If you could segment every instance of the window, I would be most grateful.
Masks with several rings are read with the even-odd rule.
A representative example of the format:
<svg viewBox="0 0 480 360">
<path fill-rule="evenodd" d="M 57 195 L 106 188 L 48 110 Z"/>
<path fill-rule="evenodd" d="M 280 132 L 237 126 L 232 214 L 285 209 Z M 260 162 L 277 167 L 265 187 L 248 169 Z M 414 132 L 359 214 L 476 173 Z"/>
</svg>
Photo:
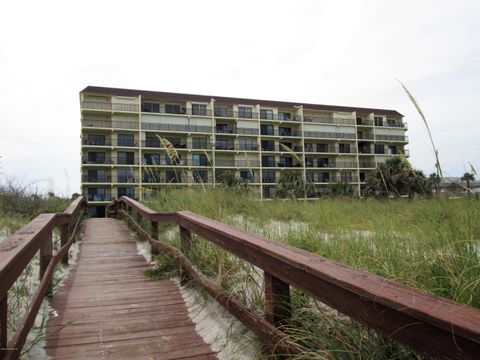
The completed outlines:
<svg viewBox="0 0 480 360">
<path fill-rule="evenodd" d="M 108 201 L 110 200 L 110 196 L 107 196 L 106 193 L 106 189 L 104 188 L 88 188 L 88 193 L 87 197 L 88 201 Z"/>
<path fill-rule="evenodd" d="M 350 144 L 339 144 L 339 153 L 348 153 L 352 152 L 350 150 Z"/>
<path fill-rule="evenodd" d="M 253 139 L 239 139 L 239 149 L 242 150 L 255 150 L 253 142 Z"/>
<path fill-rule="evenodd" d="M 292 136 L 292 130 L 291 128 L 283 127 L 279 127 L 279 135 L 282 136 Z"/>
<path fill-rule="evenodd" d="M 397 147 L 395 146 L 388 146 L 388 154 L 389 154 L 393 155 L 398 153 L 397 151 Z"/>
<path fill-rule="evenodd" d="M 291 157 L 287 157 L 282 156 L 279 160 L 279 166 L 282 167 L 292 167 L 293 165 L 293 158 Z"/>
<path fill-rule="evenodd" d="M 130 164 L 130 165 L 134 164 L 134 152 L 120 152 L 120 151 L 117 153 L 118 157 L 118 164 Z"/>
<path fill-rule="evenodd" d="M 313 152 L 313 147 L 314 149 L 313 145 L 315 144 L 310 143 L 306 143 L 304 144 L 305 152 Z"/>
<path fill-rule="evenodd" d="M 181 140 L 182 139 L 178 138 L 167 137 L 166 140 L 172 144 L 175 148 L 182 148 Z"/>
<path fill-rule="evenodd" d="M 215 148 L 217 149 L 224 150 L 228 150 L 228 140 L 226 139 L 216 139 Z"/>
<path fill-rule="evenodd" d="M 263 189 L 263 197 L 266 198 L 270 198 L 274 197 L 275 193 L 275 187 L 273 186 L 264 186 Z"/>
<path fill-rule="evenodd" d="M 144 172 L 143 181 L 143 182 L 148 183 L 160 183 L 162 182 L 161 177 L 161 173 L 157 171 L 151 171 L 149 170 L 148 172 Z"/>
<path fill-rule="evenodd" d="M 375 126 L 383 126 L 383 117 L 379 116 L 375 116 L 374 118 Z"/>
<path fill-rule="evenodd" d="M 254 181 L 254 176 L 253 171 L 245 170 L 241 170 L 240 173 L 240 178 L 246 181 L 246 182 L 250 183 Z"/>
<path fill-rule="evenodd" d="M 117 139 L 117 145 L 120 146 L 135 146 L 134 137 L 134 135 L 132 134 L 118 134 Z"/>
<path fill-rule="evenodd" d="M 319 182 L 329 182 L 330 180 L 330 173 L 326 172 L 322 172 L 320 173 L 319 174 Z"/>
<path fill-rule="evenodd" d="M 329 165 L 329 159 L 327 158 L 319 158 L 318 157 L 317 162 L 318 167 L 328 167 Z"/>
<path fill-rule="evenodd" d="M 95 134 L 89 134 L 88 137 L 87 144 L 90 145 L 106 145 L 106 137 L 105 135 Z"/>
<path fill-rule="evenodd" d="M 208 165 L 207 160 L 207 158 L 205 154 L 192 154 L 192 166 L 206 166 Z"/>
<path fill-rule="evenodd" d="M 344 171 L 340 172 L 340 178 L 341 182 L 351 182 L 352 180 L 352 173 L 350 172 L 342 172 Z"/>
<path fill-rule="evenodd" d="M 315 174 L 311 172 L 306 172 L 306 180 L 309 182 L 315 182 Z"/>
<path fill-rule="evenodd" d="M 274 135 L 274 126 L 272 125 L 261 125 L 261 134 L 264 135 Z"/>
<path fill-rule="evenodd" d="M 146 136 L 145 146 L 148 147 L 160 147 L 160 140 L 155 136 Z"/>
<path fill-rule="evenodd" d="M 278 115 L 278 119 L 280 120 L 287 121 L 291 120 L 291 114 L 286 112 L 279 112 Z"/>
<path fill-rule="evenodd" d="M 323 152 L 321 153 L 328 152 L 328 144 L 317 144 L 317 152 Z"/>
<path fill-rule="evenodd" d="M 262 182 L 267 183 L 275 183 L 276 179 L 275 178 L 275 171 L 270 170 L 266 170 L 262 172 Z"/>
<path fill-rule="evenodd" d="M 273 156 L 262 156 L 262 167 L 275 167 L 275 157 Z"/>
<path fill-rule="evenodd" d="M 262 119 L 273 120 L 273 111 L 268 109 L 261 109 L 260 112 L 260 118 Z"/>
<path fill-rule="evenodd" d="M 208 147 L 208 141 L 206 137 L 203 138 L 195 137 L 193 138 L 192 139 L 192 148 L 195 149 L 207 149 Z"/>
<path fill-rule="evenodd" d="M 214 110 L 214 115 L 218 117 L 225 117 L 229 116 L 228 111 L 229 110 L 225 107 L 215 107 Z"/>
<path fill-rule="evenodd" d="M 117 172 L 117 182 L 120 183 L 131 183 L 135 182 L 135 180 L 134 175 L 130 169 L 118 169 Z"/>
<path fill-rule="evenodd" d="M 105 170 L 90 169 L 88 170 L 87 181 L 90 182 L 106 182 L 106 174 Z"/>
<path fill-rule="evenodd" d="M 362 125 L 363 123 L 363 119 L 361 117 L 357 117 L 356 120 L 356 124 L 358 125 Z"/>
<path fill-rule="evenodd" d="M 228 129 L 228 124 L 216 124 L 216 132 L 219 133 L 231 133 L 232 131 Z"/>
<path fill-rule="evenodd" d="M 395 127 L 396 126 L 396 122 L 395 119 L 387 119 L 387 125 L 391 127 Z"/>
<path fill-rule="evenodd" d="M 313 167 L 314 163 L 314 161 L 313 157 L 305 157 L 305 166 L 308 167 Z"/>
<path fill-rule="evenodd" d="M 365 182 L 366 178 L 365 174 L 364 172 L 360 172 L 359 175 L 360 182 Z"/>
<path fill-rule="evenodd" d="M 144 154 L 144 164 L 149 165 L 161 165 L 160 160 L 160 154 Z"/>
<path fill-rule="evenodd" d="M 172 159 L 167 153 L 165 156 L 166 161 L 166 165 L 182 165 L 183 163 L 181 159 L 181 155 L 178 155 L 178 158 L 174 158 Z"/>
<path fill-rule="evenodd" d="M 239 106 L 238 109 L 238 117 L 241 118 L 252 118 L 252 109 L 251 107 Z"/>
<path fill-rule="evenodd" d="M 208 174 L 206 170 L 194 170 L 193 173 L 193 181 L 196 183 L 207 183 L 208 181 Z"/>
<path fill-rule="evenodd" d="M 262 151 L 275 151 L 275 142 L 272 140 L 262 140 L 261 143 Z"/>
<path fill-rule="evenodd" d="M 102 164 L 106 162 L 105 152 L 88 152 L 88 163 L 98 164 Z"/>
<path fill-rule="evenodd" d="M 178 173 L 174 171 L 166 171 L 166 182 L 169 183 L 181 183 L 181 174 Z"/>
<path fill-rule="evenodd" d="M 167 113 L 178 114 L 182 113 L 181 110 L 182 110 L 180 106 L 181 105 L 175 104 L 166 104 L 165 107 L 165 112 Z M 184 111 L 183 112 L 184 114 Z"/>
<path fill-rule="evenodd" d="M 156 103 L 154 103 L 146 102 L 142 104 L 142 112 L 152 112 L 159 113 L 160 111 L 160 105 Z"/>
<path fill-rule="evenodd" d="M 118 187 L 117 194 L 118 192 L 118 197 L 125 196 L 127 196 L 131 198 L 135 198 L 135 192 L 134 188 L 130 187 Z"/>
<path fill-rule="evenodd" d="M 375 154 L 383 154 L 385 153 L 385 149 L 383 144 L 375 144 L 374 148 Z"/>
<path fill-rule="evenodd" d="M 203 104 L 192 104 L 192 115 L 199 115 L 206 116 L 207 114 L 207 105 Z"/>
</svg>

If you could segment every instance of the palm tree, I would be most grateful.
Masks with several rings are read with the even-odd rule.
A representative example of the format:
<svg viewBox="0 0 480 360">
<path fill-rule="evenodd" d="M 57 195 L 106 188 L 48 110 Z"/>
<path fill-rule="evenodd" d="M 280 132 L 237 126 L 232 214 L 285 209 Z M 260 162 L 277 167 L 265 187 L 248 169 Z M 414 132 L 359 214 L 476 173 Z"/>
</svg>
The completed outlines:
<svg viewBox="0 0 480 360">
<path fill-rule="evenodd" d="M 466 172 L 461 178 L 461 180 L 466 182 L 467 184 L 468 197 L 469 195 L 470 197 L 470 191 L 471 193 L 470 186 L 470 181 L 474 181 L 475 179 L 475 177 L 473 173 Z"/>
<path fill-rule="evenodd" d="M 439 192 L 439 188 L 441 180 L 440 176 L 437 175 L 439 174 L 433 173 L 429 175 L 429 178 L 428 178 L 431 184 L 434 188 L 435 189 L 435 193 L 437 196 Z"/>
<path fill-rule="evenodd" d="M 282 174 L 276 185 L 276 196 L 282 198 L 295 198 L 308 197 L 308 195 L 313 194 L 314 190 L 311 182 L 305 182 L 303 178 L 302 172 L 298 170 L 287 170 L 282 172 Z"/>
</svg>

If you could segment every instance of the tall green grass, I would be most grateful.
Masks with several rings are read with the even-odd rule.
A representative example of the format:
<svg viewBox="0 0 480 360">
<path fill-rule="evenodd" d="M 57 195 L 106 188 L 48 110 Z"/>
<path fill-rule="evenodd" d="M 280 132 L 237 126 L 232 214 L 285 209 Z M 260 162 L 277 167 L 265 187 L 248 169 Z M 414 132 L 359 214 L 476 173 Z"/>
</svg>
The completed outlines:
<svg viewBox="0 0 480 360">
<path fill-rule="evenodd" d="M 191 189 L 167 191 L 145 201 L 150 208 L 163 212 L 189 210 L 240 228 L 385 277 L 464 304 L 480 308 L 480 202 L 472 199 L 400 199 L 394 200 L 358 199 L 322 199 L 315 201 L 274 200 L 262 202 L 246 194 L 211 188 L 204 192 Z M 391 342 L 299 292 L 293 291 L 293 318 L 286 330 L 312 351 L 306 358 L 375 358 L 384 359 L 417 357 L 413 353 Z M 196 237 L 190 256 L 200 270 L 213 279 L 225 290 L 238 298 L 255 311 L 263 313 L 263 278 L 260 270 L 205 241 Z M 174 245 L 178 244 L 178 231 L 165 225 L 162 237 Z"/>
</svg>

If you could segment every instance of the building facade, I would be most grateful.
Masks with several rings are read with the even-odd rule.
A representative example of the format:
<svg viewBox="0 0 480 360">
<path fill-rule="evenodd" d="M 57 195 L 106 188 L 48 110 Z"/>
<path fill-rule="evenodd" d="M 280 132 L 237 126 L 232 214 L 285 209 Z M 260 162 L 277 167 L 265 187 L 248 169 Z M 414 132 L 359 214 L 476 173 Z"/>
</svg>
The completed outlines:
<svg viewBox="0 0 480 360">
<path fill-rule="evenodd" d="M 381 163 L 390 157 L 408 153 L 405 147 L 408 142 L 405 132 L 407 128 L 400 113 L 392 110 L 284 102 L 110 88 L 89 86 L 80 92 L 82 153 L 81 169 L 82 179 L 82 190 L 91 204 L 101 206 L 122 195 L 140 198 L 147 192 L 171 186 L 196 186 L 215 185 L 221 173 L 228 171 L 245 180 L 262 199 L 274 196 L 275 184 L 283 171 L 294 168 L 302 172 L 303 177 L 314 184 L 315 190 L 311 196 L 320 196 L 327 192 L 332 183 L 345 182 L 351 184 L 357 194 L 361 194 L 367 176 Z"/>
</svg>

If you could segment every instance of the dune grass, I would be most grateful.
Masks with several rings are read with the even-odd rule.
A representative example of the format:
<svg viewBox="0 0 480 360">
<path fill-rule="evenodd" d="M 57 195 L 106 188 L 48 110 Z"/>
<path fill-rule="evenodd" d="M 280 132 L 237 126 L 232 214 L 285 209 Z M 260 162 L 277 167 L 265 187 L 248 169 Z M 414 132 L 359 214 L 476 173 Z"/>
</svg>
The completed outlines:
<svg viewBox="0 0 480 360">
<path fill-rule="evenodd" d="M 168 191 L 145 201 L 148 206 L 158 211 L 189 210 L 251 232 L 265 236 L 385 277 L 474 307 L 480 307 L 480 201 L 472 199 L 416 199 L 412 200 L 340 199 L 327 198 L 314 201 L 260 201 L 249 195 L 216 188 L 202 192 L 191 189 Z M 312 351 L 305 358 L 410 358 L 418 356 L 363 327 L 326 306 L 294 290 L 292 304 L 294 309 L 292 322 L 286 330 Z M 260 314 L 263 310 L 263 275 L 260 270 L 197 237 L 190 255 L 198 268 L 229 292 Z M 173 227 L 165 226 L 163 236 L 174 245 L 178 244 L 178 231 Z"/>
</svg>

